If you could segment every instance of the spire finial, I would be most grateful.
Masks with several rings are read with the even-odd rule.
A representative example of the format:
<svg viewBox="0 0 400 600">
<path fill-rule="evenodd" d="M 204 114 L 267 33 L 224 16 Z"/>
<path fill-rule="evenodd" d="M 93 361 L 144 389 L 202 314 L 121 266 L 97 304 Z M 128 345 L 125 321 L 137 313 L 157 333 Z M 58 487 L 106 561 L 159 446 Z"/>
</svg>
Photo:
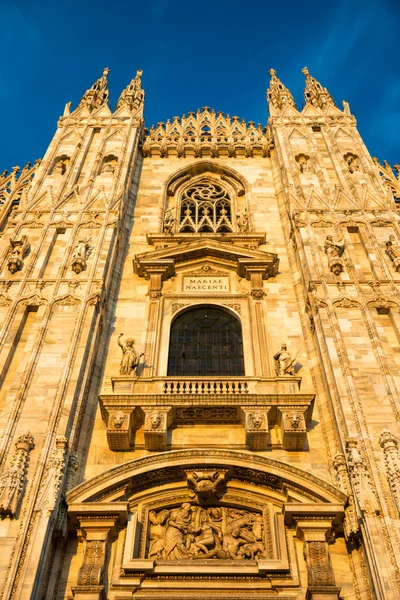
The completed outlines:
<svg viewBox="0 0 400 600">
<path fill-rule="evenodd" d="M 296 105 L 293 97 L 291 93 L 277 77 L 275 69 L 271 68 L 269 72 L 271 76 L 270 85 L 269 89 L 267 91 L 267 99 L 270 104 L 276 109 L 281 110 L 288 104 L 296 108 Z"/>
<path fill-rule="evenodd" d="M 307 67 L 302 68 L 302 72 L 306 79 L 305 84 L 305 89 L 304 94 L 306 103 L 309 103 L 316 107 L 321 109 L 325 109 L 328 105 L 335 106 L 334 100 L 326 88 L 321 85 L 314 77 L 312 77 Z"/>
<path fill-rule="evenodd" d="M 106 67 L 103 71 L 102 77 L 96 80 L 90 89 L 86 91 L 81 100 L 78 106 L 78 108 L 84 105 L 86 105 L 91 112 L 97 109 L 104 104 L 108 104 L 109 92 L 107 85 L 107 78 L 110 70 Z"/>
<path fill-rule="evenodd" d="M 124 105 L 128 107 L 130 111 L 131 110 L 137 109 L 143 104 L 144 96 L 144 92 L 142 88 L 142 83 L 141 79 L 143 72 L 141 69 L 138 69 L 135 78 L 131 80 L 129 84 L 122 92 L 117 103 L 116 110 L 120 108 Z"/>
</svg>

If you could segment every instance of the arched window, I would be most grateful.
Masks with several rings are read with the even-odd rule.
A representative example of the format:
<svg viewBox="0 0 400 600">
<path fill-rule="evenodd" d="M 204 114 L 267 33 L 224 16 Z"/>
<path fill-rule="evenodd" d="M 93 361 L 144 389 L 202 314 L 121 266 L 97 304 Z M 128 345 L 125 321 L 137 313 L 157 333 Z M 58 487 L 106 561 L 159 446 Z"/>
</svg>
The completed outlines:
<svg viewBox="0 0 400 600">
<path fill-rule="evenodd" d="M 208 181 L 204 181 L 191 186 L 185 190 L 182 196 L 180 204 L 179 225 L 178 232 L 185 233 L 191 232 L 200 233 L 221 233 L 233 231 L 232 219 L 231 200 L 227 191 L 216 183 Z"/>
<path fill-rule="evenodd" d="M 171 326 L 168 367 L 168 376 L 244 376 L 244 366 L 242 336 L 241 326 L 238 320 L 228 312 L 215 306 L 202 306 L 187 311 L 179 315 L 173 322 Z"/>
</svg>

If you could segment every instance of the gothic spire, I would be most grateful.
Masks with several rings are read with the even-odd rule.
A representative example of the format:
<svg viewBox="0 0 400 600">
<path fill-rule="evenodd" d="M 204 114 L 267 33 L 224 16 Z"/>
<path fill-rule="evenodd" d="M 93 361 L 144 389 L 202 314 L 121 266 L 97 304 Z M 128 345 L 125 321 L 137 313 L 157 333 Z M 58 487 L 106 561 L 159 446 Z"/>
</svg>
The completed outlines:
<svg viewBox="0 0 400 600">
<path fill-rule="evenodd" d="M 106 68 L 103 71 L 103 76 L 96 80 L 96 81 L 89 90 L 86 91 L 81 100 L 78 106 L 78 108 L 86 105 L 90 111 L 96 110 L 101 106 L 108 103 L 109 91 L 107 86 L 108 82 L 107 78 L 110 69 Z"/>
<path fill-rule="evenodd" d="M 270 86 L 267 92 L 267 99 L 272 106 L 276 109 L 281 110 L 288 104 L 296 108 L 296 105 L 293 97 L 291 93 L 276 76 L 276 72 L 274 69 L 270 69 L 269 73 L 271 74 Z"/>
<path fill-rule="evenodd" d="M 116 105 L 116 109 L 118 109 L 125 105 L 131 110 L 138 109 L 142 105 L 144 97 L 144 92 L 142 88 L 141 75 L 142 77 L 143 72 L 142 70 L 138 70 L 134 79 L 130 83 L 122 92 Z"/>
<path fill-rule="evenodd" d="M 305 88 L 304 93 L 305 97 L 305 101 L 311 104 L 316 107 L 323 109 L 328 105 L 335 106 L 334 100 L 325 87 L 322 87 L 320 83 L 314 78 L 310 74 L 307 67 L 302 69 L 302 72 L 305 76 Z"/>
</svg>

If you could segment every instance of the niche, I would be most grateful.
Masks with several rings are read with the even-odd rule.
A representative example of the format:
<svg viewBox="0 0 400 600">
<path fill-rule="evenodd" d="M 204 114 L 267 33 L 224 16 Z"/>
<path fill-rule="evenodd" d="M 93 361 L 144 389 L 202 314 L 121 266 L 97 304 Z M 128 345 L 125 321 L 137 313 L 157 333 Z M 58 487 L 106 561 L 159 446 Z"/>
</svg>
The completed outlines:
<svg viewBox="0 0 400 600">
<path fill-rule="evenodd" d="M 103 175 L 114 175 L 115 172 L 118 159 L 115 155 L 110 154 L 103 158 L 103 159 L 100 170 L 100 174 Z"/>
<path fill-rule="evenodd" d="M 65 173 L 68 165 L 70 161 L 70 158 L 66 155 L 62 155 L 58 157 L 57 157 L 54 162 L 52 172 L 53 175 L 58 176 L 63 176 Z"/>
</svg>

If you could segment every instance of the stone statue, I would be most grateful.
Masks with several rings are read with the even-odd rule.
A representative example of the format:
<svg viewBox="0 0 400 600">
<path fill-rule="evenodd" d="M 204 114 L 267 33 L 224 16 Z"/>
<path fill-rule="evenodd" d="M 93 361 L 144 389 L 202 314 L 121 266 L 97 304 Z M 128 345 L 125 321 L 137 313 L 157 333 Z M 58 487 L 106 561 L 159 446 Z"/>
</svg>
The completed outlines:
<svg viewBox="0 0 400 600">
<path fill-rule="evenodd" d="M 346 156 L 346 160 L 350 173 L 353 173 L 360 170 L 361 169 L 360 160 L 358 156 L 354 154 L 349 154 Z"/>
<path fill-rule="evenodd" d="M 332 236 L 329 234 L 326 238 L 324 245 L 324 249 L 326 254 L 327 254 L 328 258 L 336 257 L 340 257 L 343 251 L 344 246 L 343 242 L 342 244 L 338 242 L 336 244 L 333 240 Z"/>
<path fill-rule="evenodd" d="M 165 547 L 165 541 L 166 527 L 165 523 L 170 513 L 168 509 L 163 509 L 157 515 L 154 511 L 150 511 L 149 516 L 150 524 L 151 522 L 149 537 L 150 541 L 148 553 L 148 558 L 153 558 L 162 559 L 162 553 Z"/>
<path fill-rule="evenodd" d="M 114 174 L 115 170 L 115 162 L 111 160 L 104 162 L 101 173 L 104 174 Z"/>
<path fill-rule="evenodd" d="M 343 263 L 341 258 L 340 258 L 343 253 L 344 249 L 344 242 L 334 242 L 332 235 L 327 235 L 324 245 L 324 250 L 328 257 L 328 265 L 330 269 L 335 275 L 339 275 L 343 270 Z"/>
<path fill-rule="evenodd" d="M 294 367 L 293 366 L 296 359 L 297 353 L 293 360 L 291 355 L 287 349 L 287 344 L 283 343 L 280 350 L 274 355 L 275 367 L 276 374 L 278 377 L 291 376 L 295 375 Z"/>
<path fill-rule="evenodd" d="M 243 207 L 239 215 L 237 215 L 237 225 L 240 233 L 245 233 L 249 231 L 249 221 L 246 207 Z"/>
<path fill-rule="evenodd" d="M 164 233 L 172 234 L 174 230 L 175 226 L 175 219 L 172 214 L 172 210 L 170 209 L 165 212 L 164 219 L 164 226 L 163 224 Z"/>
<path fill-rule="evenodd" d="M 394 267 L 398 272 L 400 269 L 400 244 L 396 240 L 395 235 L 390 235 L 388 240 L 386 242 L 386 249 L 387 253 L 393 262 Z"/>
<path fill-rule="evenodd" d="M 72 257 L 71 263 L 71 267 L 73 271 L 77 274 L 81 273 L 86 267 L 86 263 L 89 252 L 91 236 L 90 238 L 83 237 L 79 239 Z"/>
<path fill-rule="evenodd" d="M 299 155 L 298 160 L 299 168 L 301 173 L 306 173 L 310 172 L 310 170 L 309 157 L 305 155 Z"/>
<path fill-rule="evenodd" d="M 190 530 L 190 526 L 192 515 L 192 509 L 190 503 L 183 503 L 180 508 L 175 509 L 171 511 L 168 522 L 165 534 L 165 545 L 163 553 L 163 559 L 166 560 L 187 558 L 189 557 L 188 550 L 186 546 L 186 535 Z"/>
<path fill-rule="evenodd" d="M 54 168 L 54 174 L 63 176 L 66 170 L 66 164 L 64 160 L 60 159 L 56 164 Z"/>
<path fill-rule="evenodd" d="M 9 245 L 9 256 L 7 262 L 7 266 L 9 271 L 13 274 L 17 271 L 21 269 L 23 265 L 23 259 L 29 250 L 30 246 L 28 238 L 24 233 L 19 240 L 10 240 Z"/>
<path fill-rule="evenodd" d="M 252 559 L 265 556 L 263 514 L 226 507 L 213 507 L 207 508 L 185 502 L 179 507 L 171 510 L 165 508 L 157 512 L 153 510 L 149 514 L 149 530 L 148 534 L 149 544 L 147 558 L 170 560 L 193 559 L 193 560 L 214 558 L 225 560 Z"/>
<path fill-rule="evenodd" d="M 143 353 L 139 355 L 136 351 L 134 346 L 135 342 L 133 338 L 127 338 L 125 343 L 122 342 L 121 339 L 124 334 L 122 332 L 118 337 L 118 344 L 122 350 L 122 354 L 123 352 L 120 368 L 120 375 L 130 375 L 133 370 L 136 370 L 141 356 L 143 356 Z"/>
</svg>

